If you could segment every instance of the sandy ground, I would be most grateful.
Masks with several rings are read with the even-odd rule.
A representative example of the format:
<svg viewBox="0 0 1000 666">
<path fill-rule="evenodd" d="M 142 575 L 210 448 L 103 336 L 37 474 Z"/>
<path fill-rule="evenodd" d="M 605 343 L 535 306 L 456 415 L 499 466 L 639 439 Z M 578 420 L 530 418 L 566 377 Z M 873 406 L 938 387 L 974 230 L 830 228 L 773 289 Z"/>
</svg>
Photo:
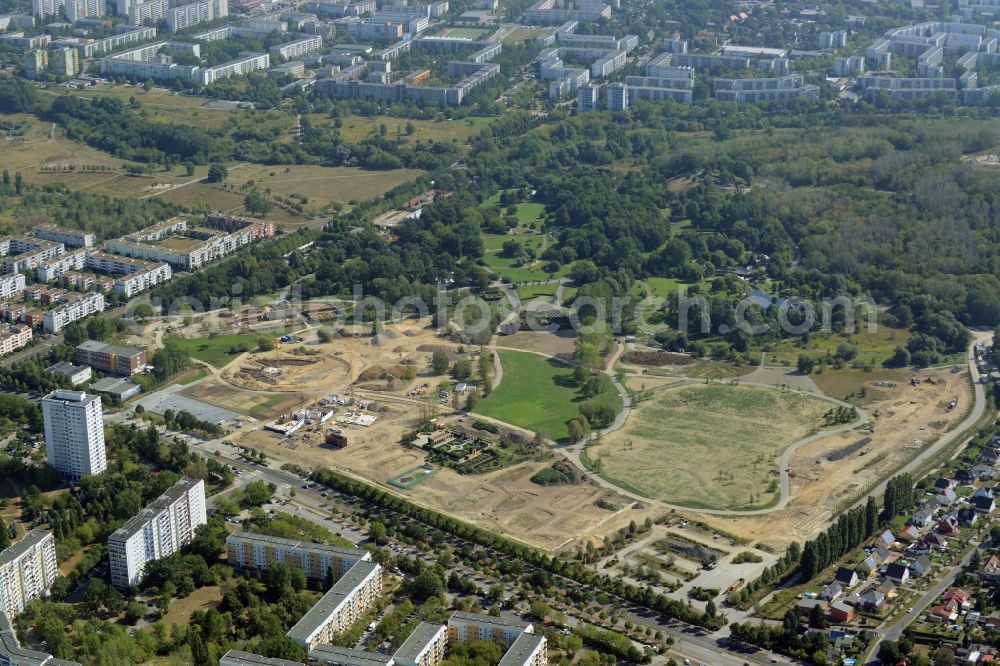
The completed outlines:
<svg viewBox="0 0 1000 666">
<path fill-rule="evenodd" d="M 792 459 L 792 498 L 785 509 L 761 516 L 735 519 L 699 516 L 705 522 L 755 542 L 762 542 L 781 548 L 790 541 L 810 538 L 826 527 L 840 502 L 901 465 L 961 420 L 971 404 L 972 396 L 966 372 L 954 373 L 945 368 L 918 372 L 912 375 L 921 379 L 932 378 L 935 383 L 923 382 L 913 387 L 908 381 L 898 382 L 895 387 L 876 387 L 873 380 L 871 389 L 878 389 L 884 397 L 867 405 L 866 409 L 872 416 L 873 432 L 863 429 L 819 439 L 797 451 Z M 828 456 L 865 438 L 872 437 L 869 444 L 837 461 L 829 461 Z M 954 409 L 947 409 L 951 400 L 957 400 Z"/>
<path fill-rule="evenodd" d="M 393 477 L 425 462 L 424 452 L 400 445 L 401 435 L 414 429 L 426 414 L 446 416 L 454 412 L 450 400 L 442 405 L 436 395 L 436 386 L 445 377 L 432 375 L 430 360 L 434 349 L 444 349 L 456 359 L 461 357 L 458 346 L 442 338 L 422 320 L 388 326 L 376 346 L 369 336 L 319 343 L 314 330 L 301 333 L 305 340 L 281 346 L 275 351 L 244 354 L 220 372 L 187 389 L 184 393 L 235 411 L 262 417 L 299 409 L 334 393 L 346 398 L 352 377 L 357 398 L 372 402 L 366 412 L 378 416 L 374 425 L 367 427 L 338 423 L 308 425 L 288 438 L 250 426 L 229 438 L 236 443 L 265 451 L 272 459 L 313 467 L 322 465 L 338 468 L 384 485 Z M 405 493 L 413 500 L 548 550 L 568 549 L 587 540 L 599 541 L 632 521 L 641 522 L 655 513 L 646 506 L 590 483 L 543 487 L 530 482 L 530 477 L 553 460 L 526 463 L 482 475 L 462 476 L 446 468 Z M 551 353 L 572 350 L 572 339 L 551 336 L 533 341 L 534 333 L 503 338 Z M 340 451 L 322 445 L 332 426 L 343 430 L 349 445 Z M 387 378 L 399 373 L 411 365 L 418 375 L 411 381 Z M 333 418 L 338 420 L 354 411 L 341 405 Z M 600 498 L 619 508 L 608 510 L 596 505 Z M 463 357 L 475 360 L 468 350 Z"/>
<path fill-rule="evenodd" d="M 371 427 L 343 424 L 310 425 L 288 438 L 248 427 L 230 439 L 263 450 L 276 460 L 311 467 L 322 465 L 340 468 L 380 484 L 425 462 L 423 452 L 399 445 L 400 438 L 427 416 L 447 416 L 453 412 L 451 400 L 441 404 L 435 392 L 442 377 L 433 375 L 429 363 L 434 349 L 447 350 L 453 359 L 460 357 L 458 346 L 439 336 L 426 319 L 388 326 L 375 346 L 369 336 L 318 343 L 315 330 L 304 333 L 304 341 L 285 345 L 273 352 L 245 354 L 224 369 L 190 388 L 204 399 L 238 411 L 263 413 L 309 405 L 330 394 L 347 395 L 352 377 L 356 395 L 373 403 L 366 411 L 379 417 Z M 919 373 L 939 381 L 912 386 L 905 380 L 893 388 L 876 387 L 874 377 L 867 388 L 879 398 L 865 406 L 869 412 L 880 409 L 871 445 L 833 464 L 825 456 L 866 436 L 868 432 L 824 438 L 800 450 L 793 459 L 793 499 L 784 510 L 757 517 L 734 519 L 684 512 L 726 533 L 781 548 L 788 540 L 810 538 L 825 526 L 841 498 L 914 454 L 914 439 L 926 443 L 964 415 L 972 396 L 964 375 L 942 369 Z M 633 520 L 640 522 L 655 511 L 591 484 L 542 487 L 530 482 L 530 475 L 550 462 L 533 462 L 482 475 L 463 476 L 445 468 L 405 493 L 414 500 L 548 550 L 572 549 L 588 540 L 599 540 Z M 572 340 L 534 334 L 505 337 L 503 342 L 555 353 L 571 346 Z M 349 440 L 346 449 L 336 450 L 321 446 L 331 427 L 341 428 Z M 632 388 L 653 388 L 662 381 L 677 381 L 671 376 L 653 378 L 650 374 L 628 379 Z M 409 365 L 416 370 L 415 380 L 390 379 Z M 596 506 L 602 497 L 621 508 L 609 510 Z M 352 411 L 341 405 L 334 418 L 341 419 Z M 959 401 L 953 411 L 946 408 L 951 399 Z M 279 369 L 261 373 L 265 367 Z"/>
</svg>

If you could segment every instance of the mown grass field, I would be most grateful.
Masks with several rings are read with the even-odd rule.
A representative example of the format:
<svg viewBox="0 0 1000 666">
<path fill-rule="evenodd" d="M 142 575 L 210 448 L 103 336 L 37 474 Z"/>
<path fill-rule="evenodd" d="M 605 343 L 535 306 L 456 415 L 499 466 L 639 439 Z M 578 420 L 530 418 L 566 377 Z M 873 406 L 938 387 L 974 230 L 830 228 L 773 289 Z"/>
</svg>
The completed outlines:
<svg viewBox="0 0 1000 666">
<path fill-rule="evenodd" d="M 567 422 L 577 416 L 580 403 L 585 401 L 578 391 L 571 367 L 533 353 L 504 350 L 500 350 L 499 354 L 504 373 L 502 381 L 489 397 L 481 401 L 475 411 L 480 414 L 494 418 L 540 433 L 544 436 L 558 440 L 568 438 Z M 617 409 L 621 408 L 620 399 L 614 389 L 610 388 L 593 400 L 612 405 Z"/>
<path fill-rule="evenodd" d="M 496 121 L 495 117 L 480 116 L 451 120 L 443 117 L 433 120 L 411 119 L 395 116 L 377 116 L 373 117 L 349 115 L 342 117 L 342 126 L 338 129 L 344 140 L 351 143 L 357 143 L 379 132 L 381 124 L 386 126 L 386 136 L 394 140 L 398 140 L 404 145 L 412 145 L 429 141 L 452 141 L 464 146 L 470 137 L 478 136 L 481 131 Z M 334 120 L 327 115 L 319 114 L 310 114 L 309 119 L 315 125 L 333 125 Z M 408 126 L 413 128 L 413 134 L 408 133 Z"/>
<path fill-rule="evenodd" d="M 831 407 L 830 403 L 808 395 L 754 386 L 713 383 L 665 389 L 634 408 L 623 428 L 609 435 L 588 450 L 588 456 L 602 476 L 628 489 L 648 497 L 695 508 L 738 509 L 766 506 L 778 497 L 777 467 L 782 450 L 822 426 L 822 415 Z"/>
<path fill-rule="evenodd" d="M 214 337 L 195 338 L 191 339 L 181 338 L 170 338 L 181 349 L 186 350 L 192 358 L 208 363 L 218 368 L 225 367 L 236 355 L 230 353 L 230 349 L 246 344 L 250 349 L 255 348 L 258 338 L 264 337 L 276 339 L 293 329 L 280 329 L 278 330 L 257 333 L 218 335 Z"/>
</svg>

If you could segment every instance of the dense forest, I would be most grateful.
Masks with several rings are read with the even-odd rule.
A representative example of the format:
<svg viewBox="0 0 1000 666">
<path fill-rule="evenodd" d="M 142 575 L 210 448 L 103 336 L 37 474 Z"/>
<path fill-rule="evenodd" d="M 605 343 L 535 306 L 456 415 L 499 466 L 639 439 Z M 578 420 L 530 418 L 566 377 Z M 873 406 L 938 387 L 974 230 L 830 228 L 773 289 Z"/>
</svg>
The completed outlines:
<svg viewBox="0 0 1000 666">
<path fill-rule="evenodd" d="M 337 123 L 303 123 L 299 141 L 283 143 L 241 127 L 241 140 L 147 120 L 128 106 L 110 98 L 93 103 L 63 96 L 47 103 L 15 80 L 2 83 L 6 110 L 32 111 L 63 125 L 71 135 L 127 159 L 174 162 L 237 158 L 266 163 L 354 165 L 375 169 L 409 166 L 425 170 L 429 176 L 330 222 L 313 252 L 285 261 L 276 249 L 256 248 L 237 259 L 159 288 L 160 295 L 208 296 L 219 285 L 242 280 L 248 296 L 301 280 L 304 296 L 350 293 L 356 283 L 378 297 L 430 296 L 441 283 L 477 288 L 488 284 L 480 232 L 503 232 L 507 220 L 500 209 L 482 206 L 486 198 L 503 190 L 507 206 L 530 198 L 545 205 L 544 228 L 554 240 L 540 254 L 548 272 L 565 270 L 582 296 L 611 297 L 629 294 L 635 280 L 653 276 L 679 279 L 708 302 L 713 318 L 729 325 L 729 333 L 686 331 L 686 337 L 724 344 L 739 353 L 782 335 L 777 327 L 757 342 L 730 325 L 735 304 L 748 294 L 748 285 L 732 276 L 734 269 L 751 269 L 774 296 L 868 299 L 884 324 L 912 329 L 905 358 L 925 365 L 968 344 L 964 326 L 1000 324 L 1000 229 L 997 225 L 1000 173 L 969 158 L 1000 143 L 1000 123 L 986 116 L 961 122 L 884 112 L 863 102 L 849 109 L 818 101 L 765 109 L 710 102 L 698 105 L 638 104 L 628 112 L 568 117 L 556 110 L 545 117 L 518 112 L 506 114 L 481 131 L 463 155 L 452 142 L 399 142 L 379 131 L 356 143 L 344 141 Z M 422 217 L 402 224 L 395 243 L 387 244 L 366 226 L 371 216 L 432 182 L 457 194 L 425 207 Z M 335 121 L 340 108 L 320 96 L 294 102 L 311 111 L 328 108 Z M 747 315 L 750 322 L 774 322 L 777 310 L 758 304 Z M 676 324 L 678 307 L 668 301 L 654 316 Z M 126 213 L 125 229 L 164 210 Z M 450 168 L 461 157 L 465 169 Z"/>
</svg>

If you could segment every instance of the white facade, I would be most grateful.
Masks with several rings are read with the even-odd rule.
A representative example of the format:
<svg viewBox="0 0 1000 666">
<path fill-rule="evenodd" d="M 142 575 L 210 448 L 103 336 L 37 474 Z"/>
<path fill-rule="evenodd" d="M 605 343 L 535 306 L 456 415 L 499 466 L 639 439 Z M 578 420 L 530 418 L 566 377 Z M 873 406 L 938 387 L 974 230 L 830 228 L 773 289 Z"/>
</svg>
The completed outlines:
<svg viewBox="0 0 1000 666">
<path fill-rule="evenodd" d="M 23 236 L 8 236 L 0 239 L 0 256 L 3 256 L 2 265 L 4 273 L 13 273 L 33 269 L 41 263 L 62 254 L 65 247 L 60 243 Z"/>
<path fill-rule="evenodd" d="M 318 36 L 298 40 L 285 44 L 277 45 L 270 48 L 270 52 L 275 55 L 279 55 L 284 58 L 290 60 L 299 58 L 305 55 L 323 50 L 323 38 Z"/>
<path fill-rule="evenodd" d="M 18 273 L 0 276 L 0 300 L 5 300 L 18 295 L 24 290 L 26 284 L 25 275 Z"/>
<path fill-rule="evenodd" d="M 36 529 L 28 533 L 19 541 L 0 553 L 0 610 L 10 618 L 14 618 L 23 611 L 29 601 L 47 596 L 58 573 L 54 538 L 52 532 Z"/>
<path fill-rule="evenodd" d="M 90 293 L 68 302 L 44 313 L 43 324 L 46 330 L 52 333 L 58 332 L 70 323 L 104 310 L 105 303 L 103 295 L 99 293 Z"/>
<path fill-rule="evenodd" d="M 0 356 L 8 354 L 27 345 L 32 340 L 32 331 L 30 327 L 26 325 L 15 324 L 0 328 Z"/>
<path fill-rule="evenodd" d="M 65 9 L 67 21 L 74 22 L 84 18 L 102 16 L 106 14 L 105 4 L 104 0 L 66 0 Z"/>
<path fill-rule="evenodd" d="M 59 14 L 59 11 L 64 5 L 65 0 L 32 0 L 32 14 L 37 17 L 44 18 L 48 16 L 54 16 Z"/>
<path fill-rule="evenodd" d="M 67 477 L 73 479 L 103 473 L 106 468 L 106 458 L 101 401 L 100 396 L 87 394 L 82 391 L 56 390 L 42 399 L 42 405 L 48 462 L 55 469 Z"/>
<path fill-rule="evenodd" d="M 48 282 L 55 279 L 68 271 L 77 271 L 83 269 L 86 263 L 89 251 L 85 248 L 81 248 L 72 252 L 60 255 L 56 257 L 40 263 L 36 268 L 36 277 L 39 282 Z"/>
<path fill-rule="evenodd" d="M 191 542 L 197 527 L 207 522 L 204 480 L 184 477 L 110 536 L 108 543 L 112 585 L 122 588 L 138 584 L 141 580 L 147 563 L 170 555 Z"/>
<path fill-rule="evenodd" d="M 379 564 L 367 561 L 359 561 L 339 580 L 330 589 L 288 632 L 287 636 L 309 649 L 321 643 L 330 643 L 334 637 L 347 629 L 375 604 L 382 591 L 382 569 Z"/>
</svg>

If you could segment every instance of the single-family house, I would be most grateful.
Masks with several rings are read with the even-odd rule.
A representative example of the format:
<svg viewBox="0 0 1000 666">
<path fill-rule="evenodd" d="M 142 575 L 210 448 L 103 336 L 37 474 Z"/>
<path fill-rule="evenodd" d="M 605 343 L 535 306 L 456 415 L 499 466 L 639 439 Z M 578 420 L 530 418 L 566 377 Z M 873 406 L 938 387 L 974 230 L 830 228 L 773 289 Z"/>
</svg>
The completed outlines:
<svg viewBox="0 0 1000 666">
<path fill-rule="evenodd" d="M 934 487 L 937 491 L 951 489 L 954 487 L 954 482 L 950 479 L 944 477 L 940 477 L 935 481 Z"/>
<path fill-rule="evenodd" d="M 1000 558 L 996 555 L 991 555 L 981 568 L 979 574 L 982 579 L 992 582 L 1000 581 Z"/>
<path fill-rule="evenodd" d="M 896 584 L 891 581 L 892 580 L 884 579 L 875 589 L 875 590 L 882 593 L 887 599 L 891 599 L 897 596 Z"/>
<path fill-rule="evenodd" d="M 975 525 L 978 519 L 979 515 L 974 508 L 964 508 L 960 509 L 957 516 L 960 524 L 964 526 L 971 527 Z"/>
<path fill-rule="evenodd" d="M 884 563 L 890 559 L 894 554 L 885 547 L 881 546 L 877 546 L 872 552 L 872 554 L 877 556 L 880 561 Z"/>
<path fill-rule="evenodd" d="M 903 541 L 916 541 L 919 537 L 919 528 L 915 525 L 911 524 L 902 529 L 899 533 L 899 539 Z"/>
<path fill-rule="evenodd" d="M 942 534 L 952 534 L 959 531 L 959 526 L 957 518 L 952 515 L 948 515 L 938 523 L 936 530 Z"/>
<path fill-rule="evenodd" d="M 926 574 L 929 570 L 931 566 L 931 561 L 928 555 L 921 555 L 909 564 L 908 568 L 912 577 L 920 577 Z"/>
<path fill-rule="evenodd" d="M 798 600 L 796 607 L 798 613 L 803 616 L 808 616 L 812 613 L 814 608 L 820 608 L 823 613 L 827 612 L 829 608 L 829 602 L 823 599 L 817 599 L 806 598 Z"/>
<path fill-rule="evenodd" d="M 943 601 L 956 601 L 960 606 L 964 606 L 968 603 L 969 595 L 965 590 L 957 587 L 953 587 L 948 589 L 942 596 Z"/>
<path fill-rule="evenodd" d="M 874 589 L 869 589 L 861 594 L 859 600 L 859 604 L 862 608 L 871 609 L 876 609 L 881 607 L 885 600 L 885 595 L 882 593 Z"/>
<path fill-rule="evenodd" d="M 973 466 L 969 471 L 977 480 L 992 480 L 995 476 L 996 472 L 994 466 L 981 463 Z"/>
<path fill-rule="evenodd" d="M 902 584 L 908 581 L 910 577 L 910 572 L 907 566 L 901 563 L 897 562 L 887 566 L 885 573 L 885 577 L 897 584 Z"/>
<path fill-rule="evenodd" d="M 977 478 L 970 469 L 963 469 L 956 472 L 955 477 L 957 484 L 964 485 L 971 485 Z"/>
<path fill-rule="evenodd" d="M 850 569 L 846 567 L 839 567 L 835 575 L 835 581 L 841 584 L 843 589 L 849 589 L 854 586 L 860 581 L 857 573 L 854 569 Z"/>
<path fill-rule="evenodd" d="M 830 601 L 837 599 L 843 592 L 843 588 L 839 582 L 835 581 L 823 588 L 819 595 L 819 599 Z"/>
<path fill-rule="evenodd" d="M 878 569 L 882 562 L 876 553 L 872 552 L 858 565 L 861 568 L 865 569 L 869 575 Z"/>
<path fill-rule="evenodd" d="M 831 604 L 829 613 L 830 617 L 833 621 L 843 623 L 849 622 L 854 619 L 855 613 L 854 608 L 840 601 Z"/>
<path fill-rule="evenodd" d="M 876 538 L 876 546 L 882 546 L 887 548 L 893 544 L 896 540 L 894 536 L 891 531 L 887 530 L 882 533 Z"/>
<path fill-rule="evenodd" d="M 995 491 L 994 487 L 986 486 L 982 486 L 973 493 L 973 497 L 991 497 L 991 498 L 995 496 Z"/>
<path fill-rule="evenodd" d="M 931 608 L 928 614 L 927 619 L 932 622 L 954 622 L 958 617 L 958 604 L 951 602 L 945 602 Z"/>
<path fill-rule="evenodd" d="M 956 493 L 953 489 L 946 489 L 938 492 L 934 499 L 937 504 L 942 507 L 946 507 L 958 501 L 958 497 Z"/>
<path fill-rule="evenodd" d="M 918 540 L 913 543 L 907 548 L 906 553 L 909 556 L 914 557 L 929 553 L 934 547 L 925 537 Z"/>
<path fill-rule="evenodd" d="M 925 536 L 925 541 L 932 547 L 941 550 L 947 550 L 949 542 L 943 535 L 936 533 L 932 533 Z"/>
<path fill-rule="evenodd" d="M 981 451 L 979 457 L 979 461 L 989 465 L 996 466 L 998 461 L 1000 461 L 1000 451 L 993 449 L 986 448 Z"/>
<path fill-rule="evenodd" d="M 924 527 L 930 523 L 933 518 L 935 507 L 926 505 L 915 511 L 909 522 L 918 527 Z"/>
<path fill-rule="evenodd" d="M 988 515 L 992 513 L 996 508 L 995 500 L 993 497 L 981 496 L 973 497 L 973 501 L 975 512 Z"/>
</svg>

